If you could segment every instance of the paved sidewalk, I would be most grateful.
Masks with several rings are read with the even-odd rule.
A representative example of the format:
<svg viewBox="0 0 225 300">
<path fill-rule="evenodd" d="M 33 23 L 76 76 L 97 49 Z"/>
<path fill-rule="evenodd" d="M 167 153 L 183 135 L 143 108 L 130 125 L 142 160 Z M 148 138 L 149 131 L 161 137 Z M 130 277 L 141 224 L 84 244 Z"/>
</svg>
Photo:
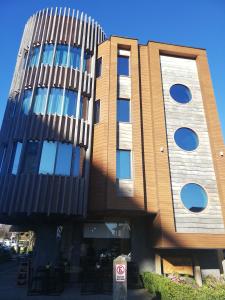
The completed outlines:
<svg viewBox="0 0 225 300">
<path fill-rule="evenodd" d="M 26 296 L 26 287 L 19 287 L 16 285 L 17 267 L 17 261 L 13 261 L 8 263 L 0 264 L 0 299 L 3 300 L 49 300 L 53 299 L 64 300 L 112 300 L 112 295 L 80 295 L 80 290 L 74 286 L 66 287 L 66 288 L 62 295 L 58 296 Z M 153 298 L 145 290 L 141 289 L 142 290 L 128 290 L 128 300 L 149 300 Z"/>
</svg>

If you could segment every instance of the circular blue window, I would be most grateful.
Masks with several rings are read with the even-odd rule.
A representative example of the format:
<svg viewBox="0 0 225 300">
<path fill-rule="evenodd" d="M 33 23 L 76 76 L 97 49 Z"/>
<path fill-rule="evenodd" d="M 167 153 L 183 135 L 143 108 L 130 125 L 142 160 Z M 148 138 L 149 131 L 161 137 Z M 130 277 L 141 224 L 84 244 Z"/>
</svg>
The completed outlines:
<svg viewBox="0 0 225 300">
<path fill-rule="evenodd" d="M 199 143 L 197 134 L 192 130 L 188 128 L 182 127 L 175 131 L 174 138 L 177 145 L 184 150 L 188 151 L 192 151 L 196 149 L 197 148 Z"/>
<path fill-rule="evenodd" d="M 191 99 L 192 98 L 191 93 L 188 87 L 184 85 L 180 84 L 174 84 L 170 89 L 170 94 L 173 99 L 178 102 L 183 104 L 188 103 Z"/>
<path fill-rule="evenodd" d="M 192 212 L 200 212 L 206 208 L 207 204 L 207 195 L 205 191 L 200 185 L 194 183 L 191 183 L 184 185 L 181 191 L 181 199 L 185 207 L 191 211 Z"/>
</svg>

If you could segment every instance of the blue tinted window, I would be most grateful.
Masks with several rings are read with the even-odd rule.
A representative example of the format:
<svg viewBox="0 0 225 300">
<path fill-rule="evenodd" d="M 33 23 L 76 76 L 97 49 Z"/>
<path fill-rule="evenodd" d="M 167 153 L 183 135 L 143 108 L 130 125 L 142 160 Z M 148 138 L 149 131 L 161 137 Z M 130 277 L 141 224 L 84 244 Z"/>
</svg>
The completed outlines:
<svg viewBox="0 0 225 300">
<path fill-rule="evenodd" d="M 35 97 L 34 101 L 34 105 L 33 112 L 37 114 L 44 114 L 45 112 L 46 107 L 47 103 L 47 88 L 37 88 Z"/>
<path fill-rule="evenodd" d="M 70 49 L 70 53 L 69 66 L 74 68 L 78 68 L 78 70 L 80 66 L 81 54 L 81 48 L 75 47 L 71 47 Z"/>
<path fill-rule="evenodd" d="M 75 149 L 75 154 L 73 166 L 73 174 L 75 177 L 80 175 L 80 147 L 77 146 Z"/>
<path fill-rule="evenodd" d="M 117 102 L 117 121 L 120 122 L 130 122 L 130 100 L 126 99 L 118 99 Z"/>
<path fill-rule="evenodd" d="M 25 152 L 23 156 L 23 162 L 21 171 L 24 173 L 33 173 L 37 171 L 38 163 L 38 149 L 39 143 L 36 141 L 29 141 L 26 145 Z"/>
<path fill-rule="evenodd" d="M 57 65 L 66 67 L 67 66 L 67 62 L 68 46 L 66 45 L 57 45 L 56 49 L 55 60 L 55 65 Z"/>
<path fill-rule="evenodd" d="M 181 191 L 181 199 L 183 203 L 186 208 L 193 212 L 200 212 L 206 208 L 207 204 L 207 195 L 205 191 L 200 185 L 193 183 L 189 183 L 184 186 Z"/>
<path fill-rule="evenodd" d="M 50 114 L 55 114 L 62 115 L 63 109 L 63 89 L 57 88 L 51 88 L 49 97 L 47 113 Z"/>
<path fill-rule="evenodd" d="M 55 174 L 60 175 L 70 175 L 71 162 L 72 156 L 72 144 L 67 144 L 59 143 L 58 146 L 57 153 L 56 166 L 55 170 Z"/>
<path fill-rule="evenodd" d="M 23 100 L 22 109 L 23 113 L 27 115 L 28 114 L 30 109 L 31 103 L 32 90 L 25 90 Z"/>
<path fill-rule="evenodd" d="M 44 174 L 53 174 L 54 172 L 55 159 L 56 155 L 56 151 L 57 143 L 49 141 L 44 141 L 42 149 L 41 160 L 40 162 L 39 173 Z"/>
<path fill-rule="evenodd" d="M 188 103 L 191 99 L 192 98 L 191 93 L 188 87 L 184 85 L 180 84 L 174 84 L 170 89 L 170 94 L 173 99 L 178 102 L 183 104 Z"/>
<path fill-rule="evenodd" d="M 43 48 L 42 58 L 41 59 L 41 63 L 43 63 L 45 65 L 52 65 L 53 58 L 54 46 L 51 44 L 45 44 Z"/>
<path fill-rule="evenodd" d="M 19 164 L 22 148 L 22 143 L 18 142 L 18 143 L 14 145 L 14 159 L 12 169 L 12 174 L 16 175 L 18 170 Z"/>
<path fill-rule="evenodd" d="M 131 177 L 131 151 L 127 150 L 117 150 L 116 168 L 116 175 L 118 179 L 130 179 Z"/>
<path fill-rule="evenodd" d="M 77 92 L 69 90 L 66 90 L 65 92 L 64 109 L 63 114 L 66 115 L 71 116 L 75 116 L 76 109 L 77 103 Z"/>
<path fill-rule="evenodd" d="M 101 57 L 97 59 L 96 64 L 96 78 L 100 77 L 102 72 L 102 57 Z"/>
<path fill-rule="evenodd" d="M 129 75 L 129 57 L 127 56 L 118 56 L 118 64 L 117 69 L 118 67 L 117 71 L 118 75 L 130 76 Z"/>
<path fill-rule="evenodd" d="M 174 138 L 177 145 L 184 150 L 189 151 L 195 150 L 198 146 L 199 143 L 198 138 L 195 132 L 192 130 L 188 128 L 182 127 L 184 128 L 179 128 L 175 133 Z"/>
<path fill-rule="evenodd" d="M 100 119 L 100 100 L 98 100 L 94 102 L 94 121 L 95 125 L 97 123 L 99 123 Z"/>
<path fill-rule="evenodd" d="M 38 62 L 40 47 L 38 46 L 39 47 L 35 47 L 31 49 L 29 62 L 29 66 L 37 66 Z"/>
</svg>

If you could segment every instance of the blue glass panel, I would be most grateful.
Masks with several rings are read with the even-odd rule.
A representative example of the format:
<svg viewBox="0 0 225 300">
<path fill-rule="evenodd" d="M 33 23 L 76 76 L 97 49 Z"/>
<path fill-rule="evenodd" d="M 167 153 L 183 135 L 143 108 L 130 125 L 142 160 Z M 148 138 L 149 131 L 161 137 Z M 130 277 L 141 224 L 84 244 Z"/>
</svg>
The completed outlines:
<svg viewBox="0 0 225 300">
<path fill-rule="evenodd" d="M 56 50 L 55 59 L 55 63 L 53 64 L 66 67 L 67 66 L 67 62 L 68 46 L 66 45 L 57 45 Z"/>
<path fill-rule="evenodd" d="M 183 104 L 188 103 L 191 99 L 192 98 L 191 93 L 188 87 L 184 85 L 180 84 L 174 84 L 170 89 L 170 94 L 173 99 L 178 102 Z"/>
<path fill-rule="evenodd" d="M 59 115 L 62 115 L 63 109 L 63 89 L 57 88 L 51 88 L 49 97 L 47 113 L 49 114 L 53 114 L 55 113 Z"/>
<path fill-rule="evenodd" d="M 71 116 L 75 116 L 77 101 L 77 92 L 69 90 L 66 90 L 65 93 L 64 109 L 63 114 L 66 115 Z"/>
<path fill-rule="evenodd" d="M 78 70 L 80 66 L 81 54 L 81 48 L 75 47 L 71 47 L 70 49 L 70 53 L 69 66 L 74 68 L 78 68 Z"/>
<path fill-rule="evenodd" d="M 47 88 L 37 88 L 36 92 L 33 112 L 37 114 L 44 114 L 45 112 L 46 105 L 47 99 Z"/>
<path fill-rule="evenodd" d="M 56 162 L 55 174 L 60 175 L 70 176 L 71 161 L 72 157 L 72 144 L 68 144 L 58 143 L 57 157 Z"/>
<path fill-rule="evenodd" d="M 25 90 L 23 100 L 22 109 L 23 113 L 27 115 L 28 114 L 30 109 L 31 103 L 32 90 Z"/>
<path fill-rule="evenodd" d="M 41 62 L 42 63 L 45 65 L 52 65 L 53 58 L 54 46 L 51 44 L 45 44 L 43 48 L 43 52 Z"/>
<path fill-rule="evenodd" d="M 118 60 L 117 71 L 118 75 L 130 76 L 129 75 L 129 57 L 127 56 L 118 56 Z"/>
<path fill-rule="evenodd" d="M 118 99 L 117 102 L 117 121 L 120 122 L 130 122 L 130 100 L 126 99 Z"/>
<path fill-rule="evenodd" d="M 131 151 L 127 150 L 117 150 L 116 170 L 116 174 L 118 179 L 130 179 L 131 177 Z"/>
<path fill-rule="evenodd" d="M 26 145 L 25 152 L 23 158 L 22 170 L 20 170 L 24 173 L 33 173 L 37 171 L 37 167 L 38 163 L 37 158 L 38 160 L 38 149 L 39 143 L 36 141 L 29 141 Z"/>
<path fill-rule="evenodd" d="M 75 177 L 80 175 L 80 147 L 77 146 L 75 149 L 75 156 L 73 166 L 73 176 L 75 176 Z"/>
<path fill-rule="evenodd" d="M 183 203 L 186 208 L 193 212 L 200 212 L 206 208 L 207 204 L 207 195 L 205 191 L 200 185 L 193 183 L 189 183 L 184 186 L 181 191 L 181 199 Z"/>
<path fill-rule="evenodd" d="M 22 149 L 22 143 L 18 142 L 15 146 L 14 153 L 15 153 L 14 158 L 12 170 L 12 174 L 16 175 L 18 170 L 19 163 Z"/>
<path fill-rule="evenodd" d="M 175 133 L 174 138 L 177 145 L 184 150 L 188 151 L 192 151 L 196 149 L 197 148 L 199 143 L 198 138 L 195 132 L 192 130 L 188 128 L 182 127 L 184 128 L 179 128 Z"/>
<path fill-rule="evenodd" d="M 56 155 L 56 148 L 57 144 L 54 142 L 49 141 L 44 141 L 42 149 L 40 166 L 39 169 L 39 173 L 44 174 L 53 174 L 54 172 L 54 167 Z"/>
<path fill-rule="evenodd" d="M 38 62 L 39 53 L 40 49 L 39 45 L 38 47 L 36 47 L 32 48 L 30 55 L 29 64 L 29 66 L 37 66 Z"/>
</svg>

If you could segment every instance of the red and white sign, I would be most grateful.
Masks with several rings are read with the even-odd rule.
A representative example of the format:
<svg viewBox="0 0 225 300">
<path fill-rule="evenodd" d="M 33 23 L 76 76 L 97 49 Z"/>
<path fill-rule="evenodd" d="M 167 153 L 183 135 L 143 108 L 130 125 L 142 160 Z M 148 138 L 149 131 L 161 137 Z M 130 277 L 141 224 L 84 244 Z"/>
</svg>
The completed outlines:
<svg viewBox="0 0 225 300">
<path fill-rule="evenodd" d="M 119 282 L 124 282 L 126 279 L 126 268 L 125 264 L 116 264 L 116 281 Z"/>
</svg>

